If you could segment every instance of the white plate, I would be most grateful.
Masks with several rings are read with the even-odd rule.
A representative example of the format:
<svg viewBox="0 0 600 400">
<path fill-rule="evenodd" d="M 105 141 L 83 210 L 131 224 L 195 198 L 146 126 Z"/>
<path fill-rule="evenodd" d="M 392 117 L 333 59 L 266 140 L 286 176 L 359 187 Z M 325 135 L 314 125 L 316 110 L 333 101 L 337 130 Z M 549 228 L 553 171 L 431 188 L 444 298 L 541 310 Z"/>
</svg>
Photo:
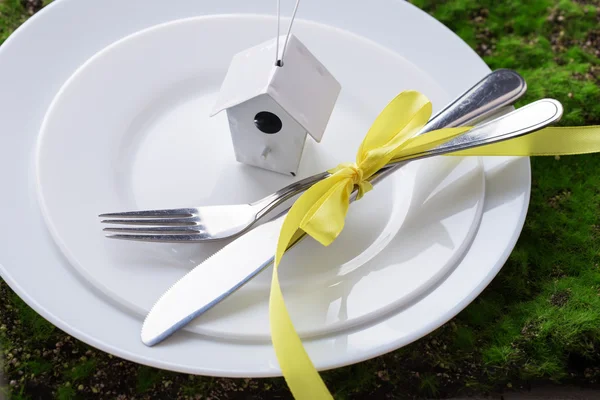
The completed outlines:
<svg viewBox="0 0 600 400">
<path fill-rule="evenodd" d="M 290 183 L 355 158 L 359 144 L 380 110 L 401 90 L 418 89 L 432 99 L 444 97 L 439 88 L 409 62 L 351 34 L 314 23 L 296 21 L 295 33 L 344 86 L 321 144 L 308 140 L 296 179 L 235 162 L 225 113 L 211 119 L 209 115 L 233 54 L 271 37 L 276 18 L 251 16 L 197 17 L 169 23 L 130 36 L 94 56 L 71 77 L 56 97 L 43 124 L 38 145 L 37 167 L 42 208 L 53 234 L 68 259 L 89 282 L 119 304 L 143 318 L 161 294 L 190 269 L 221 248 L 222 244 L 166 245 L 106 242 L 97 215 L 106 210 L 152 209 L 178 206 L 246 203 L 257 200 Z M 286 298 L 302 337 L 322 335 L 337 331 L 336 337 L 357 325 L 378 322 L 378 316 L 399 310 L 429 291 L 448 274 L 469 246 L 481 218 L 484 193 L 484 172 L 477 158 L 441 158 L 412 163 L 353 206 L 342 235 L 328 249 L 308 240 L 289 253 L 282 268 L 282 284 L 286 289 Z M 196 332 L 219 338 L 269 341 L 268 300 L 270 278 L 267 271 L 195 323 Z M 223 265 L 223 275 L 236 265 Z M 244 32 L 243 39 L 230 33 Z M 220 38 L 213 41 L 201 40 L 207 37 Z"/>
<path fill-rule="evenodd" d="M 108 0 L 98 5 L 70 0 L 59 0 L 24 25 L 0 48 L 0 83 L 4 89 L 0 96 L 0 119 L 3 123 L 0 174 L 3 184 L 11 189 L 11 196 L 0 197 L 0 206 L 12 211 L 3 216 L 5 229 L 0 234 L 0 249 L 3 277 L 24 300 L 53 323 L 74 336 L 104 350 L 131 360 L 165 369 L 220 376 L 271 376 L 280 374 L 271 345 L 263 341 L 216 340 L 212 337 L 185 333 L 154 348 L 146 348 L 139 340 L 141 318 L 133 312 L 127 312 L 119 298 L 108 299 L 93 279 L 81 279 L 82 267 L 97 272 L 90 263 L 68 262 L 47 235 L 35 198 L 36 191 L 32 156 L 41 120 L 54 93 L 81 63 L 116 39 L 157 23 L 197 15 L 239 13 L 273 13 L 271 2 L 248 2 L 128 1 Z M 318 369 L 326 369 L 370 358 L 406 344 L 426 334 L 448 320 L 474 299 L 496 274 L 512 250 L 522 226 L 529 198 L 529 165 L 527 159 L 484 159 L 486 191 L 481 222 L 468 253 L 434 288 L 414 302 L 408 302 L 402 309 L 395 308 L 376 322 L 369 321 L 353 330 L 305 340 L 307 349 Z M 371 2 L 355 1 L 305 4 L 298 14 L 302 19 L 350 31 L 381 44 L 373 47 L 373 52 L 408 60 L 431 79 L 429 94 L 436 110 L 479 79 L 489 71 L 467 46 L 433 19 L 406 3 L 380 0 Z M 146 208 L 144 202 L 156 199 L 150 191 L 145 195 L 113 202 L 117 207 L 136 205 Z M 54 233 L 65 242 L 51 211 L 48 215 Z M 349 34 L 340 32 L 330 35 L 341 39 Z M 439 63 L 439 59 L 454 59 L 454 63 Z M 55 61 L 46 68 L 38 69 L 48 60 Z M 415 29 L 428 34 L 419 37 L 414 34 Z M 83 192 L 71 186 L 77 196 Z M 187 193 L 187 200 L 199 195 Z M 420 79 L 412 85 L 424 84 Z M 223 333 L 223 325 L 215 327 Z"/>
</svg>

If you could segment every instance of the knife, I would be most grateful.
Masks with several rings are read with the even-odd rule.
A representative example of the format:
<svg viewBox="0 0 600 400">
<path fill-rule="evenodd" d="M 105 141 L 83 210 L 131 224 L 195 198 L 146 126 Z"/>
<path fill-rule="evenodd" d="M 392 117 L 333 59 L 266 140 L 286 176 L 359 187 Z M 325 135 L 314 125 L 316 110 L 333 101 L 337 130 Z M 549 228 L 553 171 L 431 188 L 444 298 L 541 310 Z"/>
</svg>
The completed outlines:
<svg viewBox="0 0 600 400">
<path fill-rule="evenodd" d="M 179 280 L 159 298 L 144 320 L 141 331 L 141 341 L 148 346 L 152 346 L 162 341 L 174 333 L 236 291 L 262 271 L 272 264 L 280 230 L 288 210 L 286 210 L 268 222 L 239 237 L 197 266 Z M 526 85 L 523 79 L 514 71 L 502 69 L 491 73 L 457 98 L 430 120 L 420 133 L 446 127 L 466 125 L 498 113 L 502 108 L 515 102 L 526 92 Z M 511 135 L 525 134 L 543 127 L 563 112 L 560 103 L 546 115 L 529 125 L 521 123 L 522 129 L 515 130 L 515 124 L 523 111 L 519 111 L 535 103 L 502 117 L 503 124 L 493 121 L 471 130 L 443 145 L 450 151 L 454 151 L 461 138 L 478 130 L 482 134 L 499 133 L 498 137 L 506 139 Z M 398 169 L 395 168 L 372 176 L 371 182 L 375 183 Z M 295 246 L 305 235 L 298 235 L 290 246 Z"/>
</svg>

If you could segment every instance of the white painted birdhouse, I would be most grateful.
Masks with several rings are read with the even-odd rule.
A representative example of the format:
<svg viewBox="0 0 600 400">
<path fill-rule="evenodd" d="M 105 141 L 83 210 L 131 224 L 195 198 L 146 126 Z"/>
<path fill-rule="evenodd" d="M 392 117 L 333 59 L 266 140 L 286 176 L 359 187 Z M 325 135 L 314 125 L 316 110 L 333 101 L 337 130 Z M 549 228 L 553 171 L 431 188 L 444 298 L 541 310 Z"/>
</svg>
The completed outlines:
<svg viewBox="0 0 600 400">
<path fill-rule="evenodd" d="M 236 160 L 242 163 L 292 176 L 296 176 L 308 133 L 315 141 L 320 143 L 341 89 L 340 84 L 325 67 L 295 36 L 291 35 L 283 59 L 283 66 L 276 65 L 276 38 L 241 52 L 234 56 L 221 88 L 220 94 L 213 111 L 212 116 L 226 109 Z M 285 37 L 281 35 L 279 43 L 284 43 Z"/>
</svg>

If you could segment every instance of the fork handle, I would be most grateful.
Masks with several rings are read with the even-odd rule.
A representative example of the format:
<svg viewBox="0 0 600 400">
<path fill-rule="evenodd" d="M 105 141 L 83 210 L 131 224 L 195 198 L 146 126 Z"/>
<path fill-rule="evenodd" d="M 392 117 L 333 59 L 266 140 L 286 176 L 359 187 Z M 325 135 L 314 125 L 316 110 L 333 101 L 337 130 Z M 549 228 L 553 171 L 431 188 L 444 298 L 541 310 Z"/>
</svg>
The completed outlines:
<svg viewBox="0 0 600 400">
<path fill-rule="evenodd" d="M 523 95 L 527 88 L 525 80 L 516 72 L 508 69 L 498 69 L 489 74 L 469 89 L 459 96 L 431 119 L 417 135 L 439 129 L 460 126 L 467 123 L 474 124 L 498 112 L 500 106 L 511 105 Z M 308 177 L 293 183 L 251 204 L 259 209 L 256 219 L 260 219 L 282 203 L 296 195 L 302 193 L 314 184 L 330 176 L 329 172 L 323 172 Z"/>
</svg>

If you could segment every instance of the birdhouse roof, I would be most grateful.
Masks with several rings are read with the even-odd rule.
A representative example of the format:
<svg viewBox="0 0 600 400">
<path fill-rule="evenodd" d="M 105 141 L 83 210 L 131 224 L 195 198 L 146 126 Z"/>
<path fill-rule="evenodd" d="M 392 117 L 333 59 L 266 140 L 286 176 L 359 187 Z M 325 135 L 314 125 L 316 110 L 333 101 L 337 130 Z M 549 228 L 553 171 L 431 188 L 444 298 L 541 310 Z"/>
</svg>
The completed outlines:
<svg viewBox="0 0 600 400">
<path fill-rule="evenodd" d="M 237 106 L 260 95 L 269 95 L 319 143 L 321 140 L 341 89 L 340 84 L 326 68 L 296 36 L 290 35 L 282 66 L 275 65 L 276 38 L 270 40 L 236 54 L 232 60 L 211 115 L 215 115 L 221 111 Z M 285 36 L 280 36 L 280 47 L 284 46 Z"/>
</svg>

